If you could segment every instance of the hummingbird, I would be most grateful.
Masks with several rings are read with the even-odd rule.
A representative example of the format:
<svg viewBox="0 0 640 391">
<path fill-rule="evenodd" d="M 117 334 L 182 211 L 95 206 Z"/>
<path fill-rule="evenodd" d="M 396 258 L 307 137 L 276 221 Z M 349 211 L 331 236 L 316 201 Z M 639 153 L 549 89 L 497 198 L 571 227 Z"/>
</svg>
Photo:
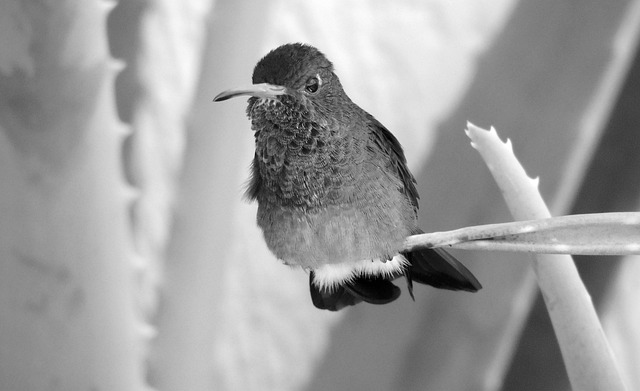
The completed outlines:
<svg viewBox="0 0 640 391">
<path fill-rule="evenodd" d="M 285 264 L 299 266 L 309 272 L 309 284 L 312 303 L 319 309 L 334 311 L 363 302 L 378 304 L 390 303 L 400 297 L 400 288 L 392 282 L 401 276 L 406 279 L 409 293 L 414 300 L 413 282 L 451 290 L 478 291 L 482 286 L 470 271 L 445 250 L 439 248 L 403 251 L 403 242 L 407 236 L 422 233 L 417 223 L 418 195 L 415 178 L 409 171 L 403 150 L 398 140 L 385 126 L 351 100 L 345 92 L 331 62 L 315 47 L 300 42 L 280 46 L 266 54 L 254 67 L 251 86 L 227 90 L 217 95 L 213 101 L 221 101 L 240 96 L 249 96 L 246 112 L 255 135 L 255 152 L 246 191 L 247 199 L 258 202 L 257 223 L 271 252 Z"/>
</svg>

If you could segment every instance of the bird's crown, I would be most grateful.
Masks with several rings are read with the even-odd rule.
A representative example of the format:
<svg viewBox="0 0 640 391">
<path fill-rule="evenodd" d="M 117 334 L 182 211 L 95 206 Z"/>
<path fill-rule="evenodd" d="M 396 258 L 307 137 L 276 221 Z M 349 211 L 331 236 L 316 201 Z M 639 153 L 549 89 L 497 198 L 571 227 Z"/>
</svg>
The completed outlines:
<svg viewBox="0 0 640 391">
<path fill-rule="evenodd" d="M 333 72 L 333 66 L 323 53 L 314 47 L 300 43 L 293 43 L 283 45 L 273 50 L 263 57 L 257 64 L 254 69 L 252 80 L 253 84 L 264 83 L 268 83 L 276 85 L 285 86 L 293 89 L 297 89 L 305 85 L 306 81 L 311 77 L 322 72 Z"/>
</svg>

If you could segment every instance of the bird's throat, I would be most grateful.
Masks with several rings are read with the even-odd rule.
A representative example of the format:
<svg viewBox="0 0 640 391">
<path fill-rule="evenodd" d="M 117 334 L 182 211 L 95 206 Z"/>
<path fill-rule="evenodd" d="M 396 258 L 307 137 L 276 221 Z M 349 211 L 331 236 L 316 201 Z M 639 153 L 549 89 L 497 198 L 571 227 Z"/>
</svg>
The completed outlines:
<svg viewBox="0 0 640 391">
<path fill-rule="evenodd" d="M 341 196 L 349 192 L 349 188 L 344 186 L 344 180 L 353 176 L 358 168 L 349 163 L 349 158 L 355 154 L 347 137 L 340 137 L 328 127 L 310 119 L 307 111 L 297 107 L 292 107 L 275 100 L 263 100 L 255 101 L 248 111 L 255 134 L 255 179 L 261 183 L 256 196 L 259 202 L 266 202 L 278 205 L 311 209 L 342 202 Z"/>
</svg>

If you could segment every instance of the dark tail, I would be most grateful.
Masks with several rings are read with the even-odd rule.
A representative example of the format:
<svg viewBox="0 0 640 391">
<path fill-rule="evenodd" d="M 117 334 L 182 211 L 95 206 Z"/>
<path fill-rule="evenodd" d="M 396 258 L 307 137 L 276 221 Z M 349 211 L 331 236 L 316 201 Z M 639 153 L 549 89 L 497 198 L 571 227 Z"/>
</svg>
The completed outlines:
<svg viewBox="0 0 640 391">
<path fill-rule="evenodd" d="M 480 290 L 482 286 L 473 274 L 461 263 L 443 249 L 435 248 L 402 253 L 410 263 L 404 274 L 407 280 L 409 293 L 413 299 L 413 281 L 442 289 L 459 290 L 474 292 Z M 333 311 L 337 311 L 347 306 L 351 306 L 363 301 L 374 304 L 386 304 L 392 302 L 400 296 L 400 289 L 389 280 L 382 277 L 368 277 L 362 276 L 331 291 L 326 291 L 318 288 L 314 282 L 314 272 L 311 270 L 309 283 L 312 302 L 318 308 Z"/>
<path fill-rule="evenodd" d="M 363 301 L 373 304 L 386 304 L 392 302 L 400 296 L 400 289 L 390 281 L 380 277 L 360 277 L 350 282 L 336 288 L 330 291 L 319 289 L 314 282 L 314 272 L 311 270 L 309 284 L 312 301 L 315 307 L 332 311 L 337 311 L 347 306 L 351 306 Z"/>
<path fill-rule="evenodd" d="M 440 289 L 461 290 L 475 292 L 483 287 L 476 278 L 466 267 L 447 252 L 440 248 L 432 249 L 418 250 L 403 254 L 411 264 L 405 274 L 410 287 L 412 281 L 433 286 Z"/>
</svg>

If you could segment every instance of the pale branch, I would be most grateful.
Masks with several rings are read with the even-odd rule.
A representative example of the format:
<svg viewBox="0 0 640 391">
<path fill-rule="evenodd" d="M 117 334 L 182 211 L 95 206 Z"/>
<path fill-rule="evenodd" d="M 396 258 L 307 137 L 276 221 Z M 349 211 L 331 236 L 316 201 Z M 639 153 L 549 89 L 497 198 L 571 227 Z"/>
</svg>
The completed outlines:
<svg viewBox="0 0 640 391">
<path fill-rule="evenodd" d="M 640 255 L 640 212 L 620 212 L 618 213 L 606 213 L 560 216 L 551 218 L 467 227 L 451 231 L 420 234 L 408 237 L 405 242 L 405 250 L 410 251 L 421 248 L 448 247 L 469 250 L 522 252 L 556 254 L 599 255 Z"/>
<path fill-rule="evenodd" d="M 589 295 L 570 256 L 540 254 L 532 258 L 532 265 L 556 335 L 572 388 L 577 391 L 596 390 L 623 391 L 625 387 Z M 489 132 L 468 123 L 467 134 L 472 141 L 472 145 L 480 154 L 494 177 L 515 220 L 536 220 L 550 218 L 550 213 L 538 190 L 538 180 L 529 178 L 513 153 L 510 142 L 502 143 L 493 127 Z"/>
</svg>

